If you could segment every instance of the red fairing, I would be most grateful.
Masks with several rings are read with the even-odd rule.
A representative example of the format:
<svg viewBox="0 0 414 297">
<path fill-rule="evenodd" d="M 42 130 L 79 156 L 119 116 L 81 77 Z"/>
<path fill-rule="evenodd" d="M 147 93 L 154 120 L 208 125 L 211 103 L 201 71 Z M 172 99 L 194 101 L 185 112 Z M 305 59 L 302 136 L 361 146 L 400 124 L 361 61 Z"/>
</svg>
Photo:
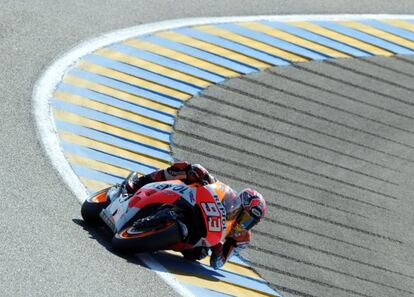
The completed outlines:
<svg viewBox="0 0 414 297">
<path fill-rule="evenodd" d="M 223 234 L 223 227 L 222 223 L 223 218 L 221 213 L 211 193 L 207 189 L 203 187 L 199 187 L 197 190 L 197 203 L 200 207 L 202 212 L 204 221 L 207 228 L 207 237 L 204 239 L 208 242 L 209 246 L 213 246 L 217 244 L 221 241 Z"/>
<path fill-rule="evenodd" d="M 172 204 L 176 201 L 182 197 L 178 193 L 168 190 L 169 189 L 158 191 L 153 188 L 141 188 L 134 196 L 129 202 L 129 207 L 135 207 L 141 209 L 146 206 L 152 204 L 162 204 L 166 203 L 168 204 Z"/>
</svg>

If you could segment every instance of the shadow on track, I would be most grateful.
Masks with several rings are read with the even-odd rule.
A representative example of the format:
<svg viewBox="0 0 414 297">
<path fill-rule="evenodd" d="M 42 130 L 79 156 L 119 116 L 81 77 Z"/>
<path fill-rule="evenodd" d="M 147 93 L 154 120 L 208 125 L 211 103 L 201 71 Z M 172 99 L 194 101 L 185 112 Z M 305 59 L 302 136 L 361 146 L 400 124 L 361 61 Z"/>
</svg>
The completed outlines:
<svg viewBox="0 0 414 297">
<path fill-rule="evenodd" d="M 82 228 L 89 233 L 91 239 L 95 240 L 104 247 L 109 252 L 119 257 L 124 259 L 128 262 L 147 268 L 140 259 L 136 255 L 132 254 L 124 254 L 116 253 L 112 248 L 111 244 L 111 240 L 113 236 L 111 232 L 109 232 L 106 228 L 102 227 L 98 227 L 89 225 L 81 219 L 72 219 L 73 222 Z"/>
<path fill-rule="evenodd" d="M 89 233 L 91 239 L 95 239 L 99 243 L 109 252 L 124 259 L 130 263 L 134 263 L 141 266 L 149 268 L 139 259 L 138 254 L 123 254 L 113 251 L 111 244 L 111 241 L 113 234 L 103 227 L 90 226 L 81 219 L 72 219 L 73 222 L 82 228 Z M 196 261 L 192 261 L 184 259 L 181 255 L 164 251 L 149 254 L 157 260 L 157 261 L 161 261 L 163 264 L 168 263 L 170 267 L 174 267 L 176 268 L 184 266 L 188 266 L 189 270 L 185 269 L 184 271 L 179 271 L 182 269 L 174 269 L 177 274 L 182 274 L 187 275 L 190 270 L 197 271 L 202 275 L 208 275 L 208 277 L 212 278 L 215 276 L 220 275 L 213 270 L 208 268 L 204 265 Z M 155 267 L 154 267 L 153 271 L 154 270 L 161 271 Z"/>
</svg>

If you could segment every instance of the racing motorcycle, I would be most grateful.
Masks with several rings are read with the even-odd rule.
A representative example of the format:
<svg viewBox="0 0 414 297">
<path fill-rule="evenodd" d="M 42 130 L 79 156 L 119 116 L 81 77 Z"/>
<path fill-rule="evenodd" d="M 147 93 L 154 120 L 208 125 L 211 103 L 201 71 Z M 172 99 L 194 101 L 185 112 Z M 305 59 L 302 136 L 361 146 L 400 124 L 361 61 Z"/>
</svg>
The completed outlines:
<svg viewBox="0 0 414 297">
<path fill-rule="evenodd" d="M 81 213 L 84 221 L 92 225 L 105 225 L 113 232 L 112 245 L 114 250 L 118 252 L 129 253 L 151 252 L 159 250 L 171 250 L 180 251 L 200 246 L 211 247 L 217 244 L 225 238 L 233 220 L 226 221 L 226 210 L 222 203 L 225 196 L 225 185 L 219 182 L 207 185 L 193 184 L 188 185 L 178 180 L 152 183 L 145 185 L 134 194 L 129 194 L 126 190 L 126 184 L 131 175 L 121 184 L 118 184 L 96 193 L 83 202 Z"/>
</svg>

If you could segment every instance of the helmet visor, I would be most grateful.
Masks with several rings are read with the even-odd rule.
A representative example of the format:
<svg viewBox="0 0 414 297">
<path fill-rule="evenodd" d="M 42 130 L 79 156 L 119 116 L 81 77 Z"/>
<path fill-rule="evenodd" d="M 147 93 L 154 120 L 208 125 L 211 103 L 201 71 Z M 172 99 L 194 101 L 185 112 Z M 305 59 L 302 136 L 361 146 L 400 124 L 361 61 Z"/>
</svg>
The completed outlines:
<svg viewBox="0 0 414 297">
<path fill-rule="evenodd" d="M 256 225 L 259 221 L 260 220 L 253 216 L 248 213 L 250 212 L 244 211 L 239 217 L 237 221 L 238 221 L 238 223 L 243 229 L 248 230 L 249 230 Z"/>
</svg>

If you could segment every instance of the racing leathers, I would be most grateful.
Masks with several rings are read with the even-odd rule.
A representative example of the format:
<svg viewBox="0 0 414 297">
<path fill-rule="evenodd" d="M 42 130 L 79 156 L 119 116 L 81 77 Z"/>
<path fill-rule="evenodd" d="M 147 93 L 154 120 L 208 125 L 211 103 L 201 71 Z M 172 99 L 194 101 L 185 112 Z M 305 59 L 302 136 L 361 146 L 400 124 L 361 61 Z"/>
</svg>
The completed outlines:
<svg viewBox="0 0 414 297">
<path fill-rule="evenodd" d="M 198 183 L 205 185 L 215 183 L 216 179 L 202 166 L 198 164 L 193 165 L 184 161 L 175 163 L 166 169 L 159 170 L 147 175 L 139 176 L 135 173 L 127 182 L 126 187 L 128 192 L 134 193 L 143 186 L 149 183 L 171 180 L 180 180 L 187 184 Z M 210 265 L 215 269 L 222 267 L 231 256 L 235 250 L 247 247 L 250 241 L 252 231 L 243 229 L 234 222 L 232 227 L 224 242 L 211 247 L 197 247 L 181 251 L 185 258 L 189 260 L 200 260 L 208 255 L 209 250 L 211 250 Z M 226 218 L 229 219 L 235 218 L 239 214 L 241 203 L 240 201 L 236 201 L 237 197 L 235 192 L 227 185 L 225 197 L 222 202 L 227 211 Z"/>
</svg>

